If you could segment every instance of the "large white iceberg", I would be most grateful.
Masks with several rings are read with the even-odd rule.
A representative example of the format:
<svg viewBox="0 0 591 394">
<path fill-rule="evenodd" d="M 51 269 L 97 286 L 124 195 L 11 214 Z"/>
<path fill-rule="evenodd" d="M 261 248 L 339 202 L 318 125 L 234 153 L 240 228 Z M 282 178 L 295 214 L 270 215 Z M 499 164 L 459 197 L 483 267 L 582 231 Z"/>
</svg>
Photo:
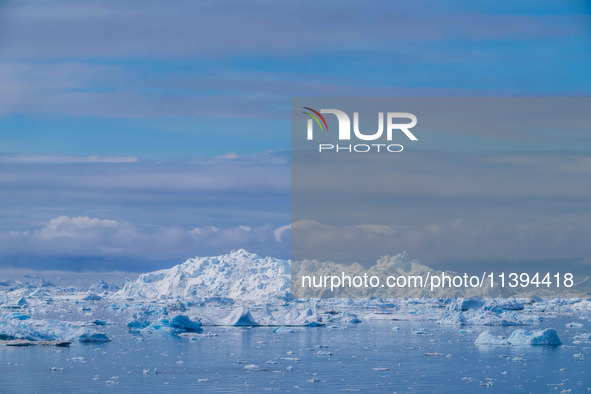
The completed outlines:
<svg viewBox="0 0 591 394">
<path fill-rule="evenodd" d="M 262 257 L 241 249 L 225 255 L 210 257 L 196 257 L 169 269 L 165 269 L 140 275 L 136 281 L 128 281 L 121 291 L 116 294 L 120 297 L 158 299 L 180 297 L 184 299 L 202 299 L 215 297 L 228 298 L 251 301 L 263 301 L 273 299 L 285 299 L 289 297 L 291 286 L 291 273 L 289 261 L 268 257 Z"/>
</svg>

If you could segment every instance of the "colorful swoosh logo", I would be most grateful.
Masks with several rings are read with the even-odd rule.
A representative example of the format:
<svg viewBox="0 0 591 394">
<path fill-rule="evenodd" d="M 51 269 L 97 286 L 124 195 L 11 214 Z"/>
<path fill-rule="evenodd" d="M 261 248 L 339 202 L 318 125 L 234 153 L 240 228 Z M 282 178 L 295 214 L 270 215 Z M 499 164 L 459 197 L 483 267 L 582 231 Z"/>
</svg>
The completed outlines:
<svg viewBox="0 0 591 394">
<path fill-rule="evenodd" d="M 322 122 L 321 124 L 320 121 L 318 118 L 318 117 L 321 119 L 325 126 L 327 131 L 328 131 L 328 127 L 326 122 L 323 116 L 317 111 L 311 108 L 307 107 L 302 107 L 305 109 L 310 111 L 314 113 L 314 114 L 307 112 L 303 112 L 303 113 L 308 115 L 314 119 L 323 130 Z"/>
</svg>

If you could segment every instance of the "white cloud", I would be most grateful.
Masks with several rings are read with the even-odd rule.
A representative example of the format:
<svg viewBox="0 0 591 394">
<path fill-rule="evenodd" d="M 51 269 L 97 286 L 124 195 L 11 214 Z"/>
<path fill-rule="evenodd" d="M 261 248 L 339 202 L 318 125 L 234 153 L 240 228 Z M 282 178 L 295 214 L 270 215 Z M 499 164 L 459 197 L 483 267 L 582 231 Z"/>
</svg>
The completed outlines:
<svg viewBox="0 0 591 394">
<path fill-rule="evenodd" d="M 281 242 L 283 239 L 283 234 L 291 230 L 291 224 L 290 224 L 279 227 L 273 231 L 273 232 L 276 242 Z"/>
<path fill-rule="evenodd" d="M 138 163 L 140 159 L 136 156 L 121 156 L 99 155 L 88 155 L 84 156 L 80 155 L 59 155 L 37 154 L 21 154 L 17 155 L 6 155 L 0 156 L 0 163 L 21 164 L 65 164 L 88 163 Z"/>
<path fill-rule="evenodd" d="M 105 219 L 105 220 L 87 217 L 75 217 L 71 218 L 66 216 L 62 216 L 50 220 L 46 226 L 39 230 L 35 231 L 34 235 L 38 236 L 43 239 L 50 239 L 62 237 L 80 237 L 84 231 L 99 229 L 113 229 L 117 228 L 121 225 L 118 221 Z"/>
<path fill-rule="evenodd" d="M 4 265 L 6 256 L 15 256 L 34 261 L 52 256 L 62 258 L 81 256 L 81 262 L 90 257 L 103 258 L 129 258 L 151 260 L 169 260 L 174 259 L 180 261 L 196 255 L 206 255 L 224 253 L 232 249 L 244 248 L 270 255 L 285 257 L 285 246 L 289 240 L 279 244 L 275 241 L 272 224 L 255 226 L 242 225 L 226 227 L 204 226 L 191 229 L 165 225 L 144 227 L 117 220 L 83 216 L 60 216 L 50 220 L 42 227 L 29 231 L 12 231 L 0 232 L 0 266 Z"/>
</svg>

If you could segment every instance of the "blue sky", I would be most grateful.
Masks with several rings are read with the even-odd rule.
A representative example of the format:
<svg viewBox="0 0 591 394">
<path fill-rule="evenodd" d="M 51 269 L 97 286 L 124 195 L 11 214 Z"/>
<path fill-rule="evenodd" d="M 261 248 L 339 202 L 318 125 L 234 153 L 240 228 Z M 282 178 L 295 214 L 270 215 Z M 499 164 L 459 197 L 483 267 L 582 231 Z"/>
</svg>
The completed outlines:
<svg viewBox="0 0 591 394">
<path fill-rule="evenodd" d="M 137 271 L 170 265 L 193 255 L 219 253 L 237 247 L 288 258 L 289 243 L 279 230 L 290 223 L 289 198 L 290 98 L 301 96 L 587 96 L 591 90 L 591 7 L 584 1 L 547 1 L 543 3 L 519 0 L 494 2 L 447 1 L 379 2 L 218 1 L 214 2 L 112 1 L 0 1 L 0 266 L 72 269 L 119 269 Z M 574 140 L 561 147 L 587 156 L 589 150 Z M 516 150 L 532 148 L 525 139 Z M 491 145 L 507 145 L 500 136 Z M 438 149 L 435 141 L 422 149 Z"/>
</svg>

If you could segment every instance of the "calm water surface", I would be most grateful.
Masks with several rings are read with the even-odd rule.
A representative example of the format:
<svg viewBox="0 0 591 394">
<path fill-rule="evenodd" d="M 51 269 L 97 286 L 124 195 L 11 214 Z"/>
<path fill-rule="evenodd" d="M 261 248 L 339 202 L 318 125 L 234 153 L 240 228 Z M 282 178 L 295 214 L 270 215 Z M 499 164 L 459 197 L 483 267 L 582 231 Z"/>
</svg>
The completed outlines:
<svg viewBox="0 0 591 394">
<path fill-rule="evenodd" d="M 473 341 L 485 327 L 463 328 L 440 326 L 433 322 L 419 323 L 395 321 L 363 323 L 345 328 L 293 328 L 294 333 L 275 334 L 272 327 L 234 328 L 206 327 L 214 336 L 193 339 L 161 333 L 140 336 L 129 334 L 121 324 L 105 328 L 113 341 L 105 344 L 72 344 L 70 348 L 40 347 L 21 348 L 0 347 L 0 392 L 100 392 L 121 391 L 142 393 L 190 390 L 206 390 L 218 392 L 256 392 L 274 390 L 297 392 L 321 391 L 404 392 L 475 392 L 490 391 L 559 392 L 570 389 L 574 392 L 587 392 L 591 384 L 591 344 L 573 344 L 573 335 L 589 331 L 588 321 L 585 329 L 567 329 L 564 324 L 570 321 L 559 318 L 545 320 L 538 328 L 555 327 L 566 347 L 477 347 Z M 515 327 L 492 329 L 500 334 L 508 335 Z M 251 371 L 244 368 L 250 365 L 257 365 Z M 583 359 L 572 356 L 583 353 Z"/>
</svg>

